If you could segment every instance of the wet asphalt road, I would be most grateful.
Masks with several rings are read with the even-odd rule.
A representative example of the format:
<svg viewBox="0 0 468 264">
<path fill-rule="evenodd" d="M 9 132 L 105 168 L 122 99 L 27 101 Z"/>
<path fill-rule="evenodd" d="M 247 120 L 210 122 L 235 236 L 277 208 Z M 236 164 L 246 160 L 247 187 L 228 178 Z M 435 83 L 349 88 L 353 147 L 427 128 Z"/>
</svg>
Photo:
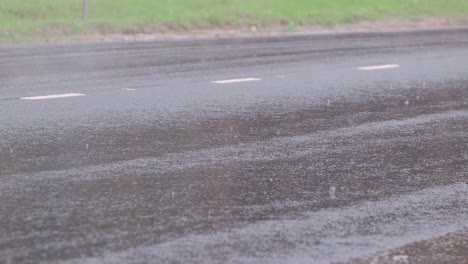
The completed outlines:
<svg viewBox="0 0 468 264">
<path fill-rule="evenodd" d="M 0 263 L 325 263 L 345 261 L 468 228 L 468 29 L 403 33 L 306 36 L 157 42 L 0 47 Z"/>
</svg>

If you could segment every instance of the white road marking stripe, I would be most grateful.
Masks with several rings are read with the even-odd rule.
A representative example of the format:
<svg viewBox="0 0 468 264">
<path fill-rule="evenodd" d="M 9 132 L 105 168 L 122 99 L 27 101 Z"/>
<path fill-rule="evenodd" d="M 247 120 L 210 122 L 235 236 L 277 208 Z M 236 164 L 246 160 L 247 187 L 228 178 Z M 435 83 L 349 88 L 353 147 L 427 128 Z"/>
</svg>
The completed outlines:
<svg viewBox="0 0 468 264">
<path fill-rule="evenodd" d="M 129 91 L 136 91 L 136 89 L 130 88 L 125 88 L 122 90 Z"/>
<path fill-rule="evenodd" d="M 84 96 L 86 94 L 71 93 L 67 93 L 69 94 L 63 94 L 49 95 L 43 96 L 25 97 L 20 97 L 20 99 L 25 100 L 39 100 L 54 99 L 63 98 L 80 96 Z"/>
<path fill-rule="evenodd" d="M 228 84 L 233 83 L 248 82 L 255 81 L 259 81 L 262 79 L 256 78 L 244 78 L 242 79 L 234 79 L 224 80 L 212 81 L 212 83 L 217 84 Z"/>
<path fill-rule="evenodd" d="M 359 67 L 358 70 L 364 70 L 368 71 L 373 70 L 380 70 L 387 69 L 398 68 L 401 66 L 397 64 L 387 64 L 385 65 L 379 65 L 373 66 Z"/>
</svg>

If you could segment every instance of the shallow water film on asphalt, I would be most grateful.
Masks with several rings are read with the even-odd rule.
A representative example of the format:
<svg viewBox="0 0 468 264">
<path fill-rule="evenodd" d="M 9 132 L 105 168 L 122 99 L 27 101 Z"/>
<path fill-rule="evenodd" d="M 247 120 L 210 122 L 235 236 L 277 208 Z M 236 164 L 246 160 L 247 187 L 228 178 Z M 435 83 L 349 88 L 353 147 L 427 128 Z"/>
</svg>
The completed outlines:
<svg viewBox="0 0 468 264">
<path fill-rule="evenodd" d="M 147 42 L 122 42 L 84 44 L 3 46 L 0 53 L 0 263 L 376 263 L 467 263 L 466 250 L 468 214 L 468 31 L 463 29 L 389 33 L 359 33 L 339 35 L 311 35 Z"/>
</svg>

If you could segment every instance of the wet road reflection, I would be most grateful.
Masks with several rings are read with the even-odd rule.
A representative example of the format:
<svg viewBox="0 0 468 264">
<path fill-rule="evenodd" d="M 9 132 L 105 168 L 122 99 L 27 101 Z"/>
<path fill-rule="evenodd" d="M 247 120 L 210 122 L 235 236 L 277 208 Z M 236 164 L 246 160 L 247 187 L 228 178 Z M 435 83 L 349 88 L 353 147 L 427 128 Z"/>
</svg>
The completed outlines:
<svg viewBox="0 0 468 264">
<path fill-rule="evenodd" d="M 443 89 L 419 89 L 390 91 L 384 94 L 369 94 L 364 100 L 356 101 L 336 97 L 331 105 L 298 106 L 289 102 L 263 106 L 260 110 L 252 110 L 194 123 L 176 123 L 163 126 L 141 127 L 118 131 L 100 131 L 96 133 L 81 131 L 55 142 L 47 139 L 28 146 L 18 147 L 18 142 L 10 142 L 15 151 L 2 151 L 1 155 L 3 175 L 1 233 L 5 235 L 0 247 L 4 253 L 21 245 L 31 248 L 28 253 L 13 259 L 20 262 L 30 259 L 68 259 L 90 254 L 96 255 L 137 246 L 159 243 L 189 234 L 224 230 L 260 221 L 289 218 L 326 208 L 338 208 L 362 201 L 375 201 L 392 195 L 409 193 L 431 187 L 465 181 L 468 162 L 468 127 L 467 110 L 468 86 L 452 81 L 437 86 L 444 85 Z M 27 174 L 39 169 L 43 174 Z M 81 163 L 89 167 L 80 168 Z"/>
<path fill-rule="evenodd" d="M 128 126 L 124 123 L 112 128 L 78 127 L 71 133 L 60 133 L 50 134 L 45 131 L 31 141 L 10 139 L 3 141 L 0 158 L 4 163 L 0 169 L 1 175 L 17 174 L 71 168 L 86 165 L 94 165 L 133 159 L 143 157 L 157 157 L 168 154 L 229 145 L 233 145 L 281 137 L 288 137 L 374 122 L 414 117 L 419 115 L 438 113 L 466 108 L 468 95 L 465 80 L 455 80 L 442 83 L 415 83 L 412 89 L 394 89 L 376 93 L 370 93 L 366 90 L 361 93 L 356 93 L 353 98 L 335 97 L 321 104 L 286 100 L 260 105 L 253 105 L 236 112 L 220 112 L 220 116 L 210 117 L 209 112 L 205 119 L 193 117 L 191 122 L 190 112 L 168 120 L 155 120 L 154 124 L 134 126 Z M 37 135 L 38 131 L 32 131 L 32 136 Z"/>
<path fill-rule="evenodd" d="M 240 59 L 248 57 L 263 60 L 262 67 L 272 61 L 304 61 L 290 75 L 282 75 L 281 82 L 268 76 L 257 82 L 221 88 L 200 84 L 201 77 L 190 84 L 186 82 L 148 87 L 128 93 L 110 85 L 132 77 L 152 76 L 151 67 L 164 67 L 168 55 L 159 61 L 146 57 L 138 48 L 159 54 L 164 52 L 143 44 L 134 47 L 120 59 L 104 53 L 95 61 L 98 72 L 90 74 L 89 79 L 80 79 L 92 61 L 84 59 L 83 64 L 57 69 L 57 65 L 46 65 L 57 72 L 48 74 L 45 69 L 24 66 L 27 77 L 21 77 L 21 69 L 29 52 L 18 54 L 9 72 L 0 73 L 5 80 L 7 93 L 32 89 L 41 90 L 52 79 L 55 85 L 63 84 L 56 76 L 84 86 L 95 77 L 106 88 L 75 101 L 43 102 L 25 105 L 12 100 L 0 102 L 2 112 L 18 116 L 0 118 L 6 124 L 0 124 L 0 263 L 44 263 L 66 261 L 70 263 L 243 263 L 299 263 L 340 261 L 441 234 L 465 226 L 468 221 L 467 187 L 468 155 L 468 82 L 462 65 L 452 72 L 445 57 L 446 69 L 437 69 L 426 57 L 427 73 L 417 67 L 419 53 L 404 62 L 398 72 L 365 73 L 355 70 L 355 65 L 379 65 L 377 58 L 401 39 L 395 39 L 385 47 L 380 46 L 387 38 L 365 44 L 359 37 L 349 43 L 340 39 L 329 39 L 333 52 L 325 54 L 304 39 L 282 43 L 280 48 L 265 40 L 258 45 L 275 49 L 253 52 L 259 48 L 248 40 L 239 44 Z M 323 61 L 311 62 L 321 56 L 336 56 L 342 49 L 353 55 L 342 60 L 352 66 L 332 65 L 339 59 L 331 57 L 327 77 L 309 76 L 309 63 L 319 69 Z M 404 58 L 426 42 L 441 42 L 437 37 L 421 34 L 392 52 Z M 208 72 L 218 63 L 243 69 L 243 64 L 236 65 L 235 54 L 229 54 L 208 66 Z M 211 49 L 199 46 L 203 53 L 186 58 L 189 65 L 179 65 L 172 71 L 181 74 L 183 67 L 189 68 Z M 365 54 L 367 46 L 379 50 L 375 58 L 370 54 L 358 62 L 350 45 L 365 45 L 355 48 Z M 219 42 L 214 56 L 225 54 L 226 42 Z M 450 52 L 452 56 L 466 50 L 458 47 Z M 190 48 L 184 47 L 179 56 L 192 52 Z M 121 67 L 112 72 L 110 61 Z M 287 47 L 298 49 L 288 56 Z M 217 76 L 207 76 L 208 80 L 222 80 Z M 358 75 L 353 83 L 345 83 Z M 97 55 L 83 51 L 86 56 Z M 423 73 L 430 77 L 420 79 Z"/>
</svg>

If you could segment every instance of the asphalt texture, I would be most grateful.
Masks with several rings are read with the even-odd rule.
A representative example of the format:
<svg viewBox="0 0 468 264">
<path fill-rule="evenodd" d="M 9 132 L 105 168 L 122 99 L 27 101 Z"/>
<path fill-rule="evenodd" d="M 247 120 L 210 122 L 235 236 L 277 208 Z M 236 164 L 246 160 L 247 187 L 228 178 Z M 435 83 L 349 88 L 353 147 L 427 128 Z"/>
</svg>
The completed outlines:
<svg viewBox="0 0 468 264">
<path fill-rule="evenodd" d="M 468 29 L 439 31 L 302 36 L 122 43 L 2 46 L 0 52 L 0 263 L 327 263 L 348 261 L 442 236 L 468 228 Z"/>
</svg>

